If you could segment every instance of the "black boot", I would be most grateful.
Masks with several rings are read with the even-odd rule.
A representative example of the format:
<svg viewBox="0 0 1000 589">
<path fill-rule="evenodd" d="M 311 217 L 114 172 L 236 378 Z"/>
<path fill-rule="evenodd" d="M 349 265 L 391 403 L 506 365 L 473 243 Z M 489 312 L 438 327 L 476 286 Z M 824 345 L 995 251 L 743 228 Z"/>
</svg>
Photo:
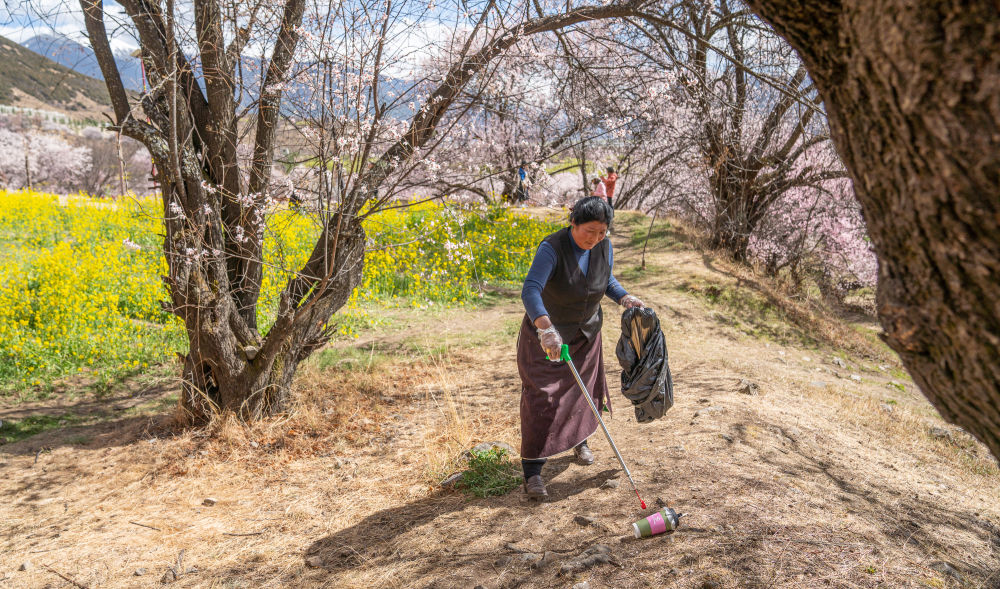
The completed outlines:
<svg viewBox="0 0 1000 589">
<path fill-rule="evenodd" d="M 530 498 L 535 499 L 542 499 L 548 495 L 543 478 L 539 475 L 533 475 L 527 479 L 524 485 L 525 494 Z"/>
<path fill-rule="evenodd" d="M 591 465 L 594 461 L 594 454 L 589 448 L 586 439 L 574 448 L 574 452 L 577 459 L 582 465 Z"/>
</svg>

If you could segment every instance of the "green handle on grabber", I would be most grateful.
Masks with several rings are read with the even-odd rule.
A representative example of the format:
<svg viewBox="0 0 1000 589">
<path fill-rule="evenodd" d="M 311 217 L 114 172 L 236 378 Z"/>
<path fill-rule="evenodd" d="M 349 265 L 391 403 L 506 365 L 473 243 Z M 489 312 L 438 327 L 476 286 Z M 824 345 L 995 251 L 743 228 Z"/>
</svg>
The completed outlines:
<svg viewBox="0 0 1000 589">
<path fill-rule="evenodd" d="M 561 353 L 560 360 L 566 362 L 570 362 L 571 360 L 569 353 L 568 344 L 562 344 L 561 349 Z M 546 360 L 551 360 L 547 354 L 546 356 Z"/>
</svg>

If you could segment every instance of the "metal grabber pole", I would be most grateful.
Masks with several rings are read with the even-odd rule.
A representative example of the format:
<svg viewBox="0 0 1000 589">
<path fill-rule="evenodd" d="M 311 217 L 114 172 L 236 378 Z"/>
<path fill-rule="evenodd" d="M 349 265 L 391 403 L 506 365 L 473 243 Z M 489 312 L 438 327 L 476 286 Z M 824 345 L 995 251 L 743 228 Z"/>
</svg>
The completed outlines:
<svg viewBox="0 0 1000 589">
<path fill-rule="evenodd" d="M 599 423 L 622 468 L 633 487 L 642 509 L 646 509 L 646 505 L 642 498 L 629 470 L 624 461 L 621 454 L 616 445 L 601 416 L 599 411 L 592 398 L 587 388 L 581 378 L 569 354 L 568 344 L 563 344 L 561 348 L 561 355 L 560 360 L 564 361 L 570 369 L 583 395 Z"/>
</svg>

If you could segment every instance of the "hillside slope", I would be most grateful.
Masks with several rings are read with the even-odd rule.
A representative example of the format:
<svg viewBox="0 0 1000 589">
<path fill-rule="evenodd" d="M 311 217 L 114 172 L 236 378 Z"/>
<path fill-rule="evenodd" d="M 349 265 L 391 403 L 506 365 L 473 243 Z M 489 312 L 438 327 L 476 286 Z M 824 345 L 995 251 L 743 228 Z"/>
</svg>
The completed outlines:
<svg viewBox="0 0 1000 589">
<path fill-rule="evenodd" d="M 525 501 L 519 490 L 495 498 L 473 499 L 435 484 L 461 463 L 460 452 L 481 441 L 503 441 L 517 448 L 519 383 L 513 353 L 522 310 L 514 294 L 482 309 L 382 309 L 383 325 L 317 354 L 296 383 L 304 405 L 299 415 L 246 428 L 223 420 L 206 430 L 169 430 L 161 402 L 177 384 L 162 378 L 97 402 L 87 399 L 0 409 L 0 420 L 35 414 L 99 413 L 107 418 L 0 446 L 0 517 L 9 531 L 0 541 L 0 586 L 41 587 L 65 577 L 85 586 L 146 587 L 162 579 L 174 587 L 570 587 L 586 581 L 590 587 L 998 587 L 1000 579 L 1000 471 L 982 447 L 941 420 L 877 339 L 872 321 L 843 322 L 806 305 L 782 299 L 766 284 L 688 246 L 684 232 L 669 224 L 655 230 L 645 272 L 638 269 L 644 220 L 635 218 L 615 228 L 616 271 L 624 285 L 658 311 L 668 343 L 677 404 L 659 421 L 639 426 L 618 390 L 615 354 L 618 308 L 605 307 L 604 350 L 616 412 L 609 426 L 648 503 L 670 505 L 688 514 L 675 534 L 632 540 L 628 526 L 644 514 L 600 432 L 590 440 L 598 461 L 588 468 L 560 456 L 545 467 L 551 499 L 541 504 Z M 597 545 L 607 546 L 611 558 L 588 569 L 569 566 L 579 554 Z M 758 384 L 759 394 L 746 394 L 742 380 Z"/>
<path fill-rule="evenodd" d="M 34 108 L 80 114 L 92 114 L 110 108 L 110 98 L 103 82 L 78 73 L 5 38 L 0 37 L 0 62 L 3 66 L 0 70 L 0 104 Z"/>
<path fill-rule="evenodd" d="M 21 44 L 26 48 L 76 72 L 103 82 L 103 75 L 94 53 L 90 47 L 67 38 L 53 35 L 43 34 L 26 40 Z M 139 60 L 126 52 L 117 52 L 114 58 L 123 83 L 126 89 L 138 92 L 142 89 L 142 72 Z"/>
</svg>

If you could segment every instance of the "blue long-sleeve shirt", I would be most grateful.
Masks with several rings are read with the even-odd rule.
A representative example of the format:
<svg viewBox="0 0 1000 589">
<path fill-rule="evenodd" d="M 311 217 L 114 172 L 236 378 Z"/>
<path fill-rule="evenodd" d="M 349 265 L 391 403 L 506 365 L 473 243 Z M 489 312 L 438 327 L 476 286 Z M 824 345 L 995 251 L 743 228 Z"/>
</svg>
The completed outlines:
<svg viewBox="0 0 1000 589">
<path fill-rule="evenodd" d="M 529 318 L 533 322 L 540 316 L 549 315 L 543 304 L 541 293 L 549 279 L 554 275 L 557 261 L 557 254 L 554 248 L 547 242 L 543 241 L 539 246 L 522 288 L 521 298 Z M 608 254 L 610 271 L 608 283 L 605 293 L 608 297 L 617 302 L 623 297 L 627 295 L 627 291 L 622 287 L 613 274 L 613 249 L 609 240 L 608 247 Z M 585 276 L 588 274 L 591 250 L 584 250 L 575 243 L 570 232 L 570 241 L 578 266 Z"/>
</svg>

